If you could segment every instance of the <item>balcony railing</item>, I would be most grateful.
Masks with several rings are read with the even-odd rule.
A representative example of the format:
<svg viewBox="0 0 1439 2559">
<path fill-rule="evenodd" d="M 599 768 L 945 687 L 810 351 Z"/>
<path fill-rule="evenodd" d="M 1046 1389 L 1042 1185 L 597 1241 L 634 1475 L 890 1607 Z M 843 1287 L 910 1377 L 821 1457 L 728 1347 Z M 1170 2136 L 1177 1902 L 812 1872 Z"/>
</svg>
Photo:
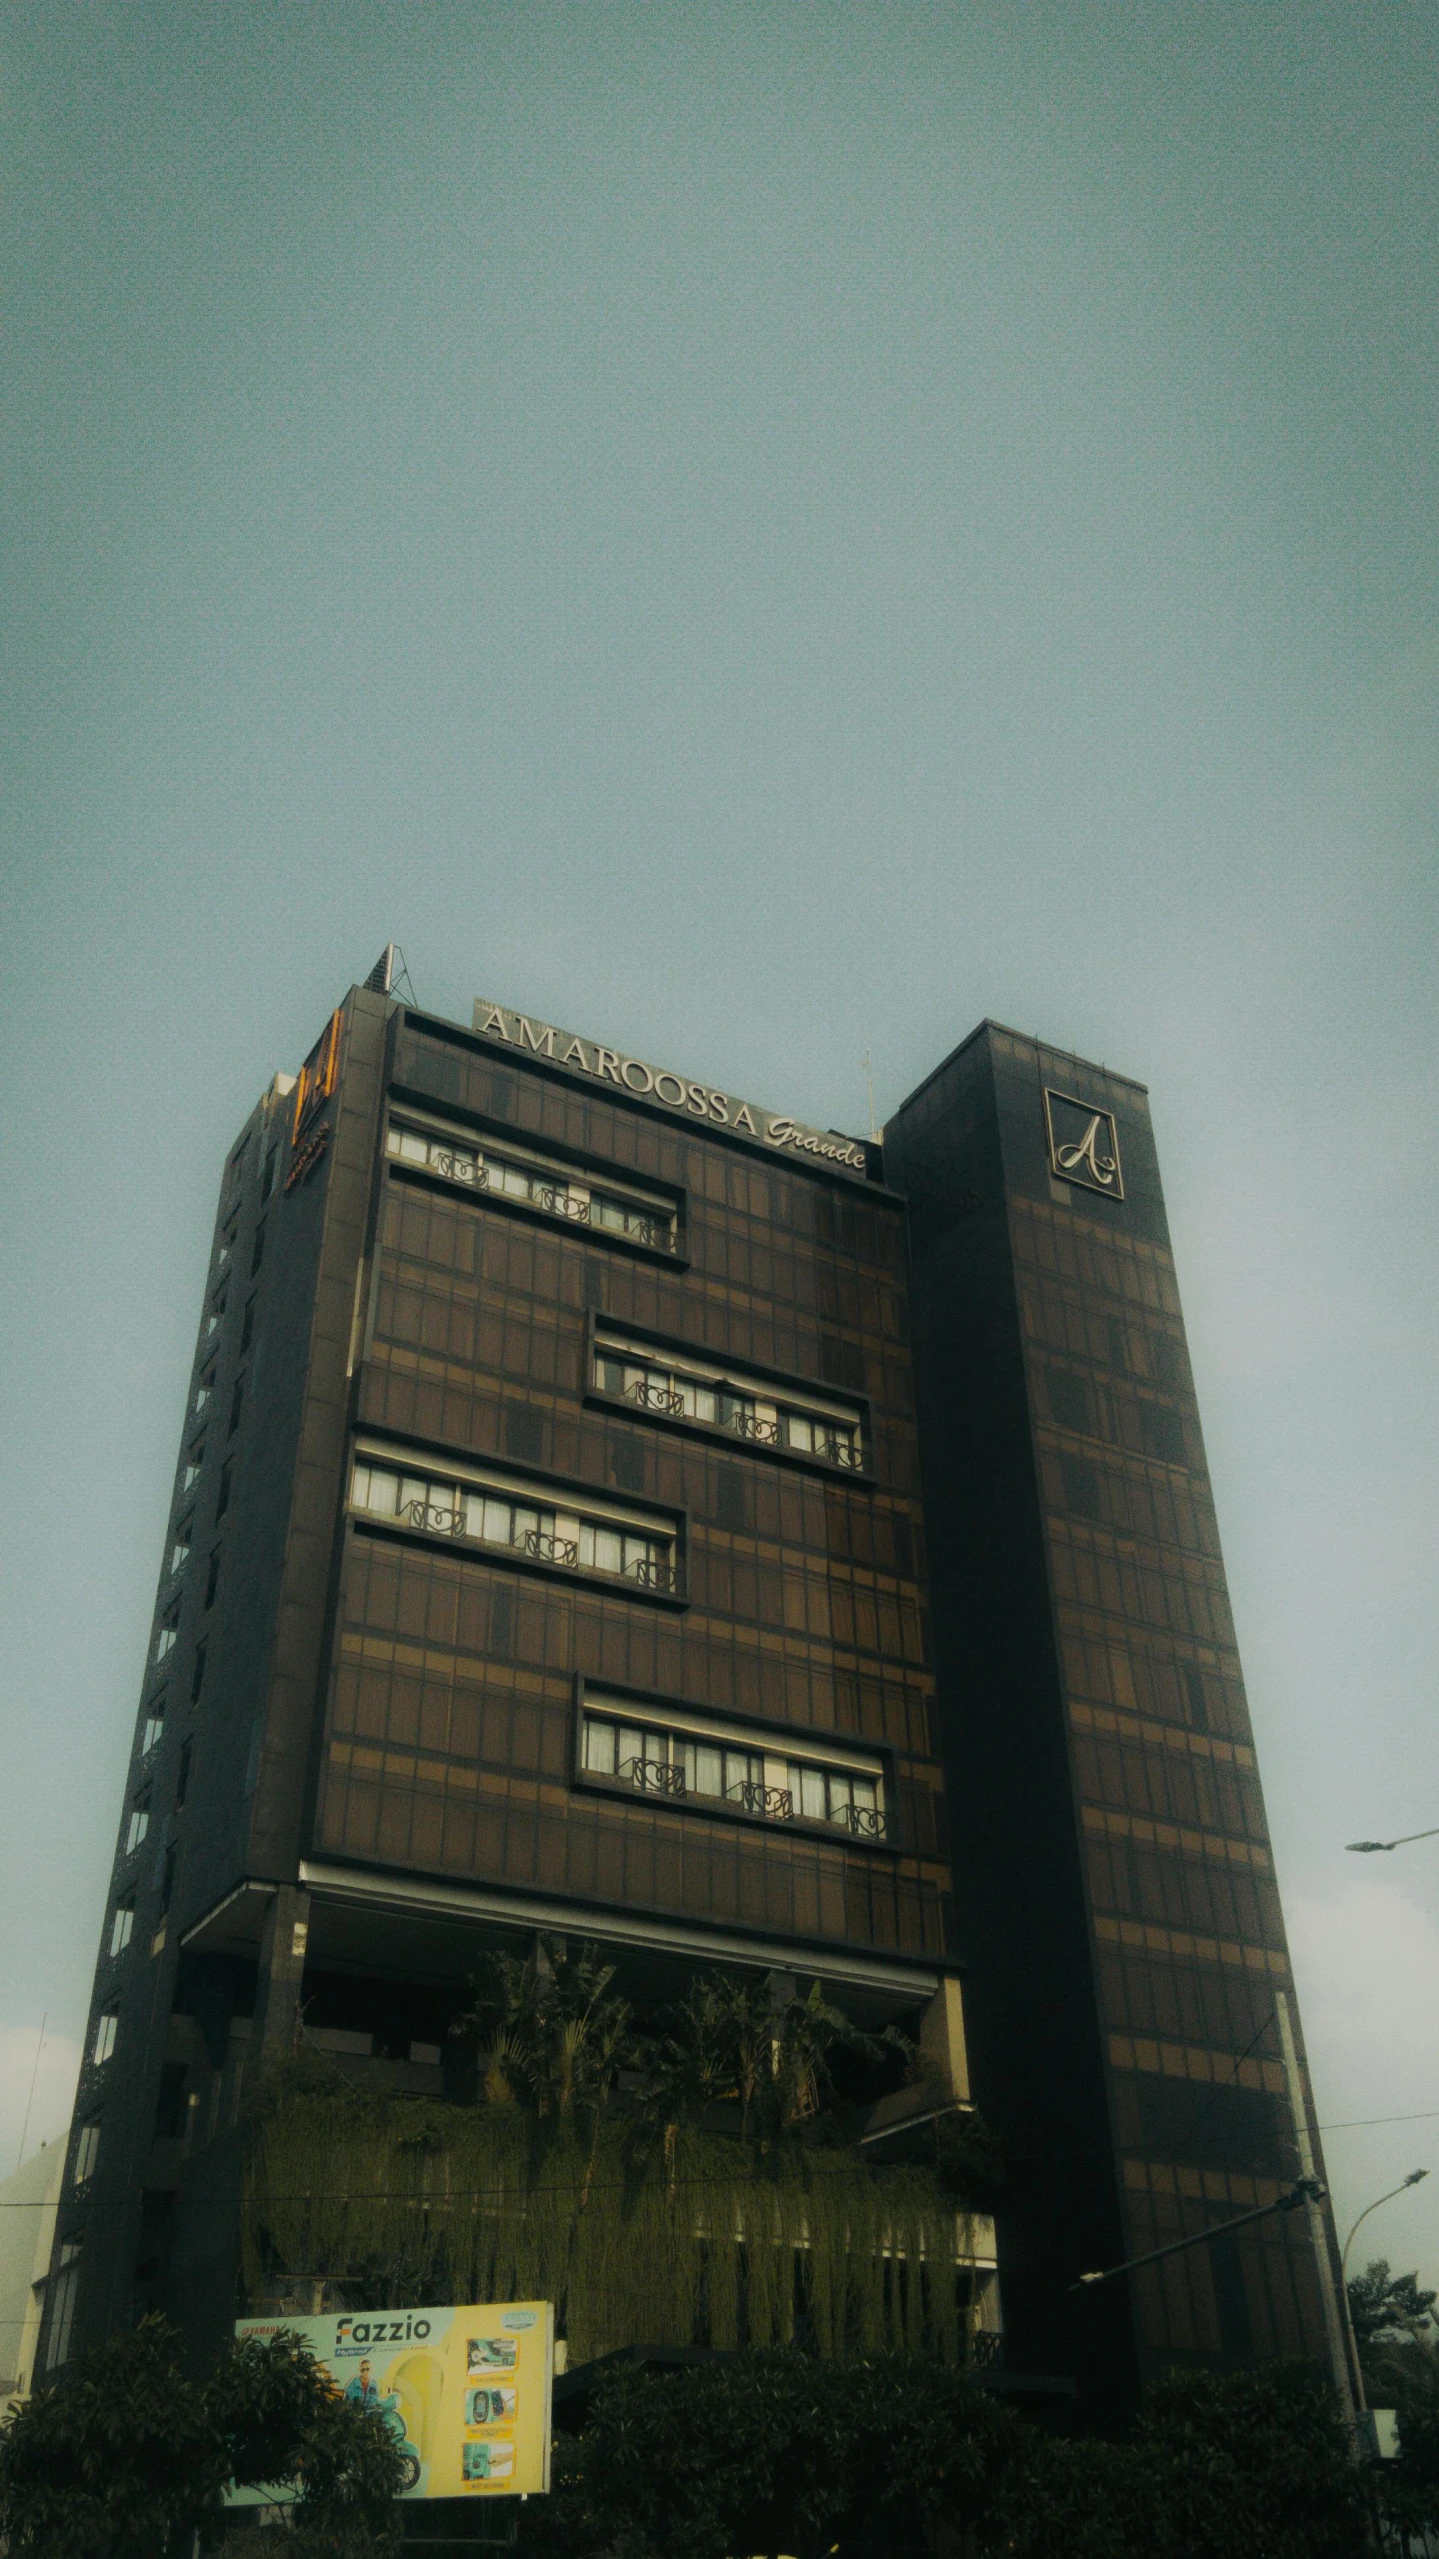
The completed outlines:
<svg viewBox="0 0 1439 2559">
<path fill-rule="evenodd" d="M 436 1150 L 430 1155 L 429 1168 L 447 1178 L 462 1182 L 472 1187 L 489 1188 L 489 1172 L 484 1163 L 471 1156 L 454 1153 L 448 1150 Z"/>
<path fill-rule="evenodd" d="M 851 1803 L 834 1810 L 830 1817 L 833 1822 L 848 1829 L 853 1836 L 875 1838 L 884 1836 L 886 1826 L 883 1812 L 877 1807 L 868 1807 Z"/>
<path fill-rule="evenodd" d="M 774 1448 L 796 1445 L 786 1438 L 784 1419 L 760 1416 L 748 1405 L 717 1389 L 714 1425 L 751 1444 Z M 641 1410 L 671 1418 L 698 1420 L 683 1391 L 672 1387 L 661 1378 L 642 1374 L 623 1388 L 624 1398 Z M 796 1453 L 813 1454 L 840 1468 L 859 1470 L 863 1464 L 859 1442 L 838 1432 L 816 1434 L 809 1448 Z"/>
<path fill-rule="evenodd" d="M 463 1509 L 417 1497 L 401 1507 L 397 1516 L 414 1528 L 479 1544 L 500 1546 L 501 1541 L 478 1537 L 467 1527 Z M 579 1540 L 532 1529 L 507 1544 L 529 1558 L 571 1570 L 580 1569 Z M 674 1595 L 679 1590 L 679 1576 L 673 1563 L 664 1556 L 638 1556 L 620 1566 L 617 1576 L 644 1588 Z M 600 1565 L 592 1569 L 606 1578 L 611 1578 Z"/>
<path fill-rule="evenodd" d="M 622 1777 L 627 1776 L 637 1790 L 681 1797 L 687 1792 L 684 1767 L 677 1763 L 649 1760 L 635 1757 L 621 1763 L 619 1772 Z"/>
<path fill-rule="evenodd" d="M 669 1416 L 683 1416 L 685 1408 L 683 1393 L 665 1387 L 656 1381 L 641 1376 L 626 1390 L 628 1398 L 642 1409 L 659 1412 Z"/>
<path fill-rule="evenodd" d="M 533 1558 L 571 1568 L 578 1567 L 579 1549 L 577 1540 L 560 1538 L 542 1531 L 530 1531 L 525 1534 L 522 1543 L 522 1551 Z"/>
<path fill-rule="evenodd" d="M 463 1510 L 457 1507 L 437 1505 L 418 1497 L 402 1507 L 400 1515 L 415 1527 L 462 1538 L 466 1534 Z"/>
<path fill-rule="evenodd" d="M 674 1233 L 669 1223 L 621 1208 L 618 1220 L 595 1214 L 592 1198 L 574 1193 L 564 1184 L 526 1175 L 527 1188 L 523 1196 L 547 1213 L 583 1225 L 620 1233 L 653 1249 L 674 1252 Z M 425 1169 L 472 1189 L 505 1191 L 484 1159 L 450 1149 L 432 1148 Z"/>
<path fill-rule="evenodd" d="M 721 1425 L 741 1438 L 767 1446 L 778 1446 L 780 1442 L 779 1421 L 760 1417 L 745 1408 L 736 1406 L 721 1415 Z"/>
<path fill-rule="evenodd" d="M 728 1790 L 727 1800 L 738 1802 L 745 1811 L 765 1818 L 787 1821 L 793 1819 L 793 1797 L 790 1789 L 746 1782 Z"/>
<path fill-rule="evenodd" d="M 678 1589 L 678 1577 L 674 1565 L 667 1559 L 660 1557 L 640 1557 L 623 1566 L 623 1577 L 634 1581 L 638 1586 L 672 1594 Z"/>
</svg>

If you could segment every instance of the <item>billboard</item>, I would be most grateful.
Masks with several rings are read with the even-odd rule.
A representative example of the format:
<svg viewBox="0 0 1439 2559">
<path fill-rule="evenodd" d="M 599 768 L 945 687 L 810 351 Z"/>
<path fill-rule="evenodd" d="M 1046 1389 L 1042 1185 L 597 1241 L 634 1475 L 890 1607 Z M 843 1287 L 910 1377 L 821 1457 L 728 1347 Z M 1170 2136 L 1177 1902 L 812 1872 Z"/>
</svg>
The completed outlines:
<svg viewBox="0 0 1439 2559">
<path fill-rule="evenodd" d="M 236 2338 L 271 2336 L 282 2329 L 296 2333 L 347 2399 L 377 2411 L 405 2458 L 407 2499 L 540 2493 L 549 2488 L 554 2309 L 547 2301 L 243 2319 L 235 2323 Z M 262 2505 L 293 2501 L 293 2485 L 229 2491 L 233 2505 Z"/>
</svg>

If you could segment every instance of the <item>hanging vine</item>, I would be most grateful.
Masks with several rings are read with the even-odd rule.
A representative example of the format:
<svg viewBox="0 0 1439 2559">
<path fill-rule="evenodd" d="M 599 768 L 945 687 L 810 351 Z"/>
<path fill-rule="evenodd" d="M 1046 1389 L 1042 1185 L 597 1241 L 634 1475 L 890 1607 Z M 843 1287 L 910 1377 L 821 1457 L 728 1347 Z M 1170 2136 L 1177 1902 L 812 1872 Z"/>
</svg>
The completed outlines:
<svg viewBox="0 0 1439 2559">
<path fill-rule="evenodd" d="M 462 2024 L 478 2055 L 480 2101 L 474 2105 L 374 2094 L 308 2055 L 296 2057 L 261 2091 L 254 2111 L 244 2199 L 244 2270 L 252 2299 L 323 2280 L 376 2303 L 551 2298 L 575 2363 L 632 2344 L 763 2346 L 804 2340 L 823 2356 L 893 2347 L 963 2359 L 968 2315 L 956 2266 L 973 2252 L 973 2223 L 943 2166 L 874 2168 L 817 2115 L 835 2046 L 867 2042 L 815 1994 L 779 2005 L 726 1976 L 705 1976 L 662 2031 L 637 2040 L 589 1949 L 581 1957 L 510 1965 Z M 613 2093 L 623 2059 L 634 2065 L 624 2104 Z"/>
</svg>

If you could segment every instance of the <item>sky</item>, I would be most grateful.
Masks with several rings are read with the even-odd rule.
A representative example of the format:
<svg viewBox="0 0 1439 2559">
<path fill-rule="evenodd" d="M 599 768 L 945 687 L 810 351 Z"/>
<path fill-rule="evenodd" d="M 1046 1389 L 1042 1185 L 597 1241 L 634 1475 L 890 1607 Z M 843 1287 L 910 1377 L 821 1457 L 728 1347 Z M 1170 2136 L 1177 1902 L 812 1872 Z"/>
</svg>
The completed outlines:
<svg viewBox="0 0 1439 2559">
<path fill-rule="evenodd" d="M 0 2170 L 63 2127 L 100 1924 L 223 1150 L 274 1071 L 294 1071 L 341 993 L 395 939 L 423 1005 L 464 1019 L 479 991 L 824 1125 L 864 1126 L 868 1052 L 880 1119 L 986 1013 L 1149 1084 L 1206 1436 L 1319 2103 L 1341 2227 L 1415 2165 L 1437 2173 L 1366 2226 L 1374 2247 L 1439 2284 L 1439 1839 L 1360 1860 L 1343 1843 L 1435 1825 L 1435 981 L 1439 520 L 1435 500 L 1439 14 L 1387 0 L 1266 8 L 1192 0 L 609 5 L 9 0 L 0 10 L 0 808 L 3 878 L 0 1434 Z"/>
</svg>

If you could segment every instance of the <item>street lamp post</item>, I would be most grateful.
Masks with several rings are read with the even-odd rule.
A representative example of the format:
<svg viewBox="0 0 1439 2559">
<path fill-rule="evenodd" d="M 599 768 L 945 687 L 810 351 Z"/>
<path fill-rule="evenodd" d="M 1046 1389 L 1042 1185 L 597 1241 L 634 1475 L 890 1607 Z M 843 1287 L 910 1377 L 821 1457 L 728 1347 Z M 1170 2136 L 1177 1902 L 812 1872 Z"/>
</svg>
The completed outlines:
<svg viewBox="0 0 1439 2559">
<path fill-rule="evenodd" d="M 1403 1835 L 1390 1841 L 1362 1840 L 1346 1844 L 1346 1853 L 1388 1853 L 1400 1846 L 1416 1841 L 1439 1836 L 1439 1828 L 1424 1830 L 1418 1833 Z"/>
<path fill-rule="evenodd" d="M 1399 2185 L 1375 2200 L 1360 2213 L 1351 2228 L 1341 2253 L 1341 2289 L 1354 2369 L 1359 2408 L 1364 2411 L 1368 2407 L 1367 2394 L 1360 2362 L 1357 2337 L 1354 2328 L 1347 2284 L 1347 2265 L 1349 2252 L 1359 2228 L 1371 2213 L 1427 2177 L 1429 2170 L 1420 2168 L 1409 2173 Z"/>
</svg>

